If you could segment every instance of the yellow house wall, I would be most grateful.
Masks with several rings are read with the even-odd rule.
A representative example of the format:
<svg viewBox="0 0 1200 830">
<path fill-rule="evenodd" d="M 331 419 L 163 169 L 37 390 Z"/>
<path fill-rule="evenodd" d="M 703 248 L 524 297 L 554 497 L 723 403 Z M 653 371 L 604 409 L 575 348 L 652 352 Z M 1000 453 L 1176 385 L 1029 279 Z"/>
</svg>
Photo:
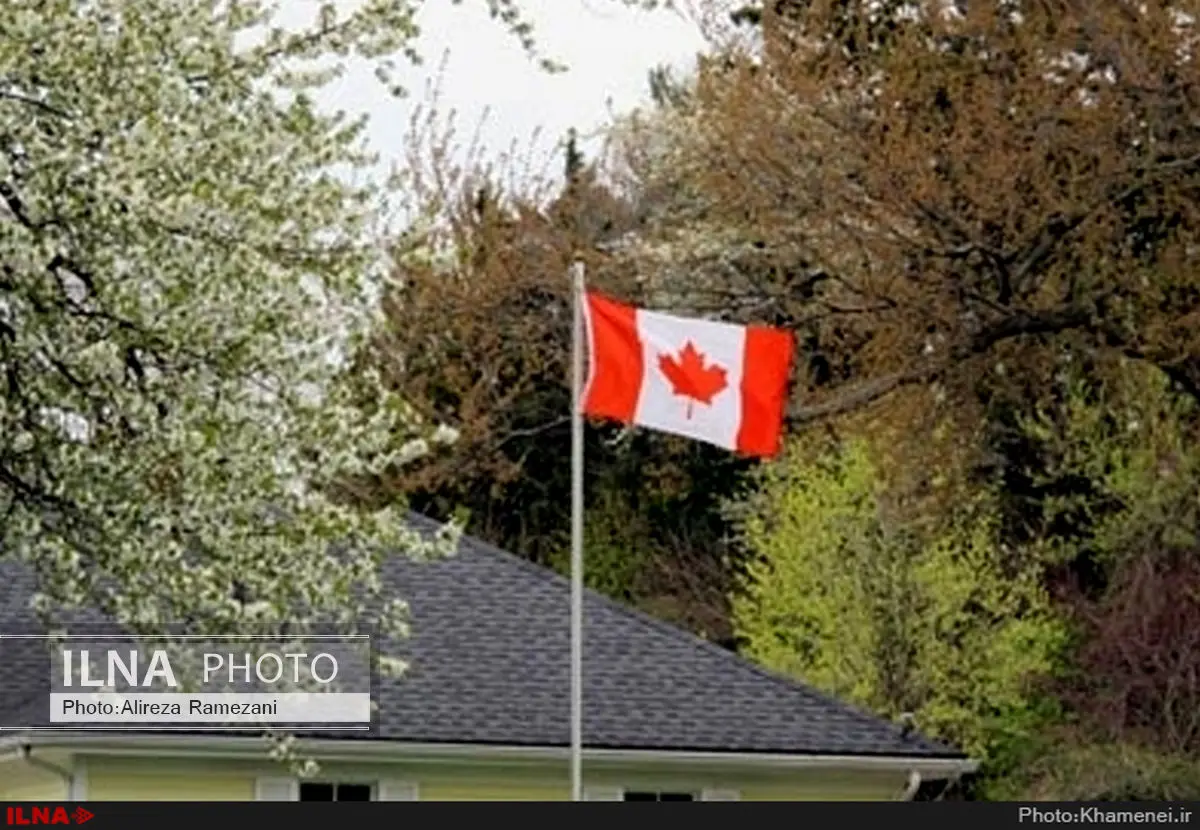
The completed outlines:
<svg viewBox="0 0 1200 830">
<path fill-rule="evenodd" d="M 730 769 L 700 772 L 646 766 L 606 766 L 585 772 L 585 786 L 623 787 L 627 789 L 696 791 L 708 787 L 739 790 L 743 801 L 886 800 L 898 798 L 906 783 L 903 773 L 870 773 L 818 771 L 766 772 Z M 256 777 L 287 775 L 286 769 L 277 763 L 230 760 L 141 759 L 126 757 L 85 757 L 89 800 L 223 800 L 236 801 L 253 800 Z M 565 800 L 569 798 L 566 765 L 525 764 L 399 763 L 364 764 L 323 763 L 318 779 L 372 782 L 385 778 L 417 783 L 421 800 L 442 801 L 498 800 L 539 801 Z"/>
<path fill-rule="evenodd" d="M 85 763 L 88 773 L 88 800 L 115 801 L 249 801 L 254 799 L 254 774 L 248 770 L 232 769 L 225 762 L 192 763 L 176 761 L 86 758 Z"/>
<path fill-rule="evenodd" d="M 67 794 L 66 782 L 63 777 L 34 767 L 22 760 L 14 758 L 10 760 L 0 761 L 0 800 L 15 801 L 60 801 L 65 799 Z"/>
</svg>

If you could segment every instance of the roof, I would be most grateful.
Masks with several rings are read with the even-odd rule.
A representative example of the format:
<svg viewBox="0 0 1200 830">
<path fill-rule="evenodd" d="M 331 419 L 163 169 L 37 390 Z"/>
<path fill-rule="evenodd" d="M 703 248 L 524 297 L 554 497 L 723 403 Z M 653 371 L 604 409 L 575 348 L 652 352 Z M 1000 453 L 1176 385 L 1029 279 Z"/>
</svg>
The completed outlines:
<svg viewBox="0 0 1200 830">
<path fill-rule="evenodd" d="M 455 556 L 422 563 L 395 556 L 384 564 L 384 583 L 410 604 L 412 636 L 396 645 L 396 652 L 410 664 L 403 676 L 381 682 L 379 725 L 367 738 L 410 742 L 565 747 L 569 741 L 569 582 L 555 573 L 471 537 L 463 537 Z M 898 726 L 844 704 L 795 681 L 771 673 L 722 648 L 588 590 L 584 602 L 584 744 L 589 747 L 634 750 L 964 758 L 963 753 L 915 734 L 903 736 Z M 4 670 L 0 675 L 0 725 L 41 725 L 48 719 L 46 657 L 37 641 L 0 641 Z M 29 629 L 33 618 L 27 608 L 33 577 L 15 562 L 0 560 L 0 632 Z M 437 525 L 425 517 L 412 516 L 414 524 L 431 532 Z"/>
</svg>

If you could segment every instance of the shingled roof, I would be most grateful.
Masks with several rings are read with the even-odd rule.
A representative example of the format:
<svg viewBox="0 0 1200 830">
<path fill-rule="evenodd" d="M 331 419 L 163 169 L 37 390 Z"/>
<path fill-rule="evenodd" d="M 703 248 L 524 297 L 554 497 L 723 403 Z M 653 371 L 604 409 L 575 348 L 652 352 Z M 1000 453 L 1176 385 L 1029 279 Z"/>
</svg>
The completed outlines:
<svg viewBox="0 0 1200 830">
<path fill-rule="evenodd" d="M 385 565 L 385 583 L 412 606 L 412 637 L 396 645 L 411 667 L 400 679 L 385 680 L 380 692 L 379 730 L 355 740 L 560 747 L 569 741 L 569 583 L 560 576 L 474 538 L 464 537 L 455 556 L 431 562 L 414 562 L 397 556 Z M 860 711 L 794 681 L 770 673 L 720 647 L 589 591 L 584 600 L 584 744 L 596 748 L 755 753 L 963 758 L 963 754 Z M 45 656 L 8 653 L 0 673 L 0 725 L 41 725 L 48 717 Z M 13 562 L 0 562 L 0 632 L 30 629 L 29 599 L 33 578 Z M 27 650 L 35 641 L 9 641 L 3 648 Z M 437 527 L 430 520 L 415 515 L 411 521 L 425 530 Z"/>
</svg>

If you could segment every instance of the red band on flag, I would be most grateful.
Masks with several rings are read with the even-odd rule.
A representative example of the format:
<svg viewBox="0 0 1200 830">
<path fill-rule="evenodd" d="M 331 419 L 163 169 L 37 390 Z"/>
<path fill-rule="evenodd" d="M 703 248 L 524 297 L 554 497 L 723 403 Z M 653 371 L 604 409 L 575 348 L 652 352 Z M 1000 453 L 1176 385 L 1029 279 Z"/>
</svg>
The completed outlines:
<svg viewBox="0 0 1200 830">
<path fill-rule="evenodd" d="M 737 450 L 748 455 L 771 457 L 778 453 L 781 443 L 782 423 L 787 402 L 788 383 L 794 348 L 794 339 L 790 332 L 759 326 L 751 326 L 746 329 L 744 364 L 741 384 L 742 400 L 742 417 L 737 437 Z"/>
<path fill-rule="evenodd" d="M 588 416 L 609 418 L 630 424 L 635 415 L 643 377 L 643 355 L 636 324 L 637 309 L 589 291 L 586 295 L 586 318 L 588 333 L 588 354 L 589 368 L 587 385 L 584 391 L 583 410 Z"/>
</svg>

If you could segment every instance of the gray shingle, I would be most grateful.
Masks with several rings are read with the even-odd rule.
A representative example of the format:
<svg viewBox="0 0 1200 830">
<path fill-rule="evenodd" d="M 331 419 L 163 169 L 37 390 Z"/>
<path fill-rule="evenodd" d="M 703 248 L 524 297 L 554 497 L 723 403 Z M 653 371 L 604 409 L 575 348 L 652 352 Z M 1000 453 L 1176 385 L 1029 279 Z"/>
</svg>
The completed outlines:
<svg viewBox="0 0 1200 830">
<path fill-rule="evenodd" d="M 424 564 L 396 557 L 385 565 L 385 582 L 412 606 L 412 638 L 394 645 L 411 666 L 402 678 L 386 681 L 380 692 L 380 729 L 373 737 L 400 741 L 562 746 L 569 741 L 569 582 L 554 573 L 474 539 L 465 537 L 455 556 Z M 776 676 L 721 648 L 589 591 L 585 598 L 584 741 L 590 747 L 727 752 L 964 757 L 959 751 L 914 735 L 902 737 L 897 726 L 857 710 L 788 679 Z M 46 655 L 37 641 L 0 641 L 5 672 L 0 676 L 0 724 L 35 724 L 46 719 Z M 32 618 L 25 609 L 34 582 L 12 562 L 0 562 L 0 631 L 29 630 Z M 413 522 L 430 530 L 436 525 L 415 515 Z"/>
</svg>

